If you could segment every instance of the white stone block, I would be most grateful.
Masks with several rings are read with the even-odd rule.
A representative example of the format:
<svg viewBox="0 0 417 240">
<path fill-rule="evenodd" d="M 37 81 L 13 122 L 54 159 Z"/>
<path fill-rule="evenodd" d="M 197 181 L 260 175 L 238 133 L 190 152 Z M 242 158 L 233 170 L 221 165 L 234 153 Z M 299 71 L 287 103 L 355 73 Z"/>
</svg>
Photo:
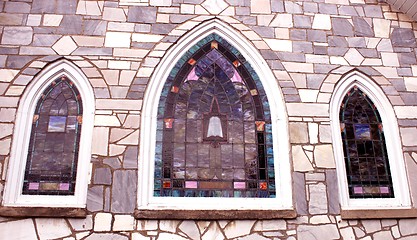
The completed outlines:
<svg viewBox="0 0 417 240">
<path fill-rule="evenodd" d="M 108 65 L 109 69 L 125 69 L 129 70 L 130 68 L 131 62 L 129 61 L 121 61 L 113 60 L 109 60 Z"/>
<path fill-rule="evenodd" d="M 417 77 L 405 77 L 404 80 L 405 86 L 407 91 L 411 91 L 416 92 L 417 90 Z"/>
<path fill-rule="evenodd" d="M 391 21 L 389 20 L 377 18 L 373 18 L 373 23 L 375 35 L 375 37 L 388 38 L 389 38 L 390 32 L 390 27 Z"/>
<path fill-rule="evenodd" d="M 218 14 L 220 13 L 229 6 L 224 0 L 207 0 L 203 2 L 201 6 L 206 9 L 209 13 L 214 14 Z"/>
<path fill-rule="evenodd" d="M 163 37 L 162 35 L 152 34 L 134 33 L 132 35 L 132 41 L 139 42 L 155 42 L 155 43 L 160 41 Z"/>
<path fill-rule="evenodd" d="M 364 58 L 356 49 L 352 48 L 350 49 L 349 49 L 347 53 L 346 53 L 344 57 L 348 63 L 355 66 L 359 66 L 363 62 Z"/>
<path fill-rule="evenodd" d="M 36 221 L 37 228 L 40 239 L 53 239 L 65 237 L 71 235 L 72 233 L 65 220 L 66 219 L 58 218 L 37 218 Z"/>
<path fill-rule="evenodd" d="M 307 63 L 289 62 L 282 62 L 282 63 L 287 71 L 291 72 L 306 73 L 314 73 L 314 65 L 311 63 Z"/>
<path fill-rule="evenodd" d="M 77 47 L 77 46 L 74 41 L 70 36 L 64 36 L 53 45 L 52 48 L 56 51 L 58 55 L 70 55 Z"/>
<path fill-rule="evenodd" d="M 97 213 L 94 219 L 94 231 L 98 232 L 109 231 L 111 230 L 112 216 L 112 214 L 110 213 Z"/>
<path fill-rule="evenodd" d="M 59 26 L 63 18 L 63 15 L 45 14 L 43 17 L 43 25 L 46 26 Z"/>
<path fill-rule="evenodd" d="M 315 147 L 314 152 L 314 160 L 316 164 L 317 167 L 322 168 L 335 168 L 335 163 L 333 153 L 333 149 L 331 144 L 322 144 L 324 145 L 319 145 Z"/>
<path fill-rule="evenodd" d="M 97 115 L 95 116 L 94 125 L 97 126 L 121 126 L 121 125 L 118 118 L 116 116 L 112 115 Z"/>
<path fill-rule="evenodd" d="M 113 231 L 130 231 L 134 230 L 135 222 L 135 220 L 133 216 L 129 215 L 115 215 L 114 218 Z"/>
<path fill-rule="evenodd" d="M 172 0 L 150 0 L 149 2 L 150 6 L 171 6 L 172 4 Z"/>
<path fill-rule="evenodd" d="M 5 124 L 0 124 L 0 139 L 1 139 L 12 134 L 13 130 L 13 126 L 15 125 L 11 124 L 3 123 Z"/>
<path fill-rule="evenodd" d="M 299 89 L 299 93 L 301 101 L 304 102 L 315 102 L 317 101 L 317 97 L 319 92 L 319 90 L 303 89 Z"/>
<path fill-rule="evenodd" d="M 382 61 L 384 66 L 389 66 L 398 67 L 400 66 L 397 53 L 395 53 L 381 52 Z"/>
<path fill-rule="evenodd" d="M 300 145 L 296 145 L 292 147 L 293 163 L 294 172 L 295 171 L 304 172 L 313 171 L 314 169 L 308 157 L 305 153 L 303 149 Z"/>
<path fill-rule="evenodd" d="M 92 148 L 92 154 L 103 155 L 101 156 L 106 156 L 108 152 L 108 144 L 109 132 L 109 128 L 105 127 L 94 127 L 93 131 Z"/>
<path fill-rule="evenodd" d="M 104 37 L 86 36 L 75 36 L 71 37 L 73 38 L 78 46 L 93 47 L 102 47 L 104 44 Z"/>
<path fill-rule="evenodd" d="M 19 72 L 19 70 L 7 69 L 0 69 L 0 82 L 11 82 Z"/>
<path fill-rule="evenodd" d="M 12 138 L 8 138 L 6 139 L 0 140 L 0 155 L 8 155 L 10 153 L 11 139 Z"/>
<path fill-rule="evenodd" d="M 32 220 L 33 219 L 24 219 L 22 220 L 21 220 L 5 222 L 0 223 L 0 239 L 15 240 L 29 240 L 38 239 L 34 224 Z M 0 148 L 0 153 L 1 151 L 1 146 Z"/>
<path fill-rule="evenodd" d="M 142 105 L 142 100 L 120 99 L 97 99 L 96 102 L 96 109 L 113 110 L 129 110 L 136 111 L 141 109 Z"/>
<path fill-rule="evenodd" d="M 123 9 L 121 8 L 104 7 L 103 15 L 103 19 L 109 21 L 116 21 L 125 22 L 126 20 L 126 16 Z"/>
<path fill-rule="evenodd" d="M 292 52 L 292 41 L 288 40 L 272 39 L 264 38 L 264 40 L 272 50 L 277 51 L 288 52 Z"/>
<path fill-rule="evenodd" d="M 417 129 L 415 128 L 407 127 L 409 128 L 400 128 L 400 132 L 403 145 L 406 146 L 417 146 Z"/>
<path fill-rule="evenodd" d="M 328 108 L 329 108 L 328 104 L 312 103 L 286 103 L 288 112 L 289 117 L 290 116 L 294 116 L 307 117 L 309 116 L 314 117 L 314 116 L 319 117 L 327 117 L 329 116 L 329 112 Z"/>
<path fill-rule="evenodd" d="M 312 27 L 314 29 L 330 30 L 332 26 L 331 27 L 331 22 L 330 15 L 322 14 L 315 14 L 314 17 Z"/>
<path fill-rule="evenodd" d="M 271 12 L 271 1 L 267 0 L 252 0 L 251 3 L 251 13 L 260 14 L 270 14 Z"/>
<path fill-rule="evenodd" d="M 278 13 L 271 23 L 270 26 L 273 27 L 288 28 L 292 28 L 293 26 L 293 21 L 292 14 L 280 13 Z"/>
<path fill-rule="evenodd" d="M 105 42 L 105 47 L 125 47 L 129 48 L 131 43 L 131 33 L 121 32 L 108 32 L 106 33 Z"/>
<path fill-rule="evenodd" d="M 101 12 L 100 7 L 98 1 L 90 1 L 92 0 L 86 1 L 84 1 L 80 0 L 77 6 L 76 14 L 87 15 L 97 16 L 101 15 Z"/>
<path fill-rule="evenodd" d="M 308 123 L 309 134 L 310 144 L 314 144 L 318 143 L 318 124 L 316 123 Z"/>
<path fill-rule="evenodd" d="M 249 234 L 255 222 L 254 220 L 236 220 L 228 224 L 224 230 L 224 232 L 227 238 L 234 238 L 242 236 L 247 235 Z"/>
</svg>

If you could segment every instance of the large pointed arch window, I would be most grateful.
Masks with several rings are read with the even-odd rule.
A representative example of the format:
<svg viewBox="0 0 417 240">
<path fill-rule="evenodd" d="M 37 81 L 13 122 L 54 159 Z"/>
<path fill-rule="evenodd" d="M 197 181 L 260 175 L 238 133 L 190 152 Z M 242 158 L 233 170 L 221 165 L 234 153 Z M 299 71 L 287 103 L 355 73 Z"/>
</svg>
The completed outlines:
<svg viewBox="0 0 417 240">
<path fill-rule="evenodd" d="M 159 103 L 156 150 L 155 157 L 155 177 L 154 196 L 187 197 L 227 197 L 272 198 L 276 197 L 275 184 L 275 177 L 272 144 L 272 133 L 269 103 L 262 85 L 249 63 L 226 41 L 217 35 L 213 34 L 200 41 L 186 53 L 182 60 L 178 62 L 171 72 L 163 88 Z"/>
</svg>

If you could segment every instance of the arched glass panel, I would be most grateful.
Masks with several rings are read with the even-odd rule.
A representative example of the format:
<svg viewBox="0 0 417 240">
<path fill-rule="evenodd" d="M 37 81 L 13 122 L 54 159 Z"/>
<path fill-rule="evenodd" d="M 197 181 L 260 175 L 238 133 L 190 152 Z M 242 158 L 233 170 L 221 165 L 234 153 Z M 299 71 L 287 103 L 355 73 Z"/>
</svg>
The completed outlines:
<svg viewBox="0 0 417 240">
<path fill-rule="evenodd" d="M 71 81 L 66 76 L 61 76 L 52 82 L 43 93 L 37 103 L 34 114 L 23 186 L 23 194 L 36 195 L 74 195 L 79 145 L 83 110 L 80 94 Z"/>
<path fill-rule="evenodd" d="M 268 100 L 258 76 L 251 66 L 239 52 L 226 41 L 216 34 L 211 34 L 190 48 L 175 65 L 164 85 L 159 102 L 157 124 L 157 137 L 155 155 L 155 173 L 154 196 L 191 197 L 275 197 L 275 182 L 272 143 L 272 134 L 270 110 Z"/>
<path fill-rule="evenodd" d="M 370 99 L 357 87 L 353 87 L 344 98 L 340 111 L 341 132 L 345 162 L 346 166 L 349 194 L 351 198 L 390 198 L 394 197 L 394 193 L 389 164 L 385 141 L 383 125 L 378 110 Z"/>
</svg>

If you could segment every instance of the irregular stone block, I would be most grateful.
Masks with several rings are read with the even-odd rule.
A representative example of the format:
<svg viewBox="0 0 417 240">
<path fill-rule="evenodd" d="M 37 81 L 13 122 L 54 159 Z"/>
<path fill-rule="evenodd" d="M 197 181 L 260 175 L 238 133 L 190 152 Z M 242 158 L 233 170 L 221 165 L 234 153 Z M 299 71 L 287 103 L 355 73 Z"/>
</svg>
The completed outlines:
<svg viewBox="0 0 417 240">
<path fill-rule="evenodd" d="M 33 31 L 31 27 L 4 27 L 3 32 L 2 40 L 1 42 L 2 44 L 11 45 L 29 45 L 32 41 L 32 39 Z"/>
<path fill-rule="evenodd" d="M 139 6 L 141 7 L 131 7 L 129 8 L 128 17 L 128 22 L 145 23 L 156 23 L 156 14 L 157 8 L 155 7 L 145 7 Z"/>
<path fill-rule="evenodd" d="M 112 189 L 111 207 L 111 211 L 117 213 L 130 213 L 134 211 L 136 204 L 137 175 L 137 170 L 114 170 L 114 175 Z"/>
<path fill-rule="evenodd" d="M 65 220 L 66 219 L 54 218 L 36 218 L 36 221 L 37 229 L 40 239 L 52 239 L 61 238 L 70 235 L 72 233 Z"/>
<path fill-rule="evenodd" d="M 87 200 L 87 209 L 92 212 L 100 211 L 103 210 L 103 186 L 93 186 L 88 189 Z"/>
<path fill-rule="evenodd" d="M 295 199 L 297 199 L 296 204 L 296 208 L 297 214 L 302 215 L 308 215 L 308 207 L 306 197 L 306 189 L 305 178 L 304 173 L 294 172 L 293 171 L 293 175 L 294 189 Z"/>
<path fill-rule="evenodd" d="M 23 219 L 25 220 L 20 220 L 0 223 L 0 239 L 11 239 L 11 237 L 15 239 L 38 239 L 34 224 L 32 220 L 33 219 Z"/>
<path fill-rule="evenodd" d="M 112 180 L 112 176 L 111 171 L 109 168 L 96 168 L 94 174 L 94 184 L 100 184 L 107 185 L 111 185 Z"/>
<path fill-rule="evenodd" d="M 412 29 L 404 28 L 394 28 L 392 32 L 390 37 L 392 44 L 393 47 L 416 47 L 416 38 Z"/>
<path fill-rule="evenodd" d="M 309 213 L 312 214 L 327 214 L 328 212 L 328 208 L 326 190 L 326 186 L 322 183 L 317 183 L 319 184 L 315 184 L 309 185 L 309 194 L 310 198 L 309 203 Z"/>
<path fill-rule="evenodd" d="M 353 27 L 347 19 L 336 18 L 332 18 L 332 27 L 334 35 L 341 36 L 352 36 L 354 35 L 353 31 Z"/>
<path fill-rule="evenodd" d="M 309 225 L 301 225 L 297 228 L 297 232 L 298 240 L 324 239 L 328 240 L 335 239 L 340 239 L 340 236 L 337 228 L 336 225 L 328 224 L 324 225 L 317 225 L 313 226 Z"/>
</svg>

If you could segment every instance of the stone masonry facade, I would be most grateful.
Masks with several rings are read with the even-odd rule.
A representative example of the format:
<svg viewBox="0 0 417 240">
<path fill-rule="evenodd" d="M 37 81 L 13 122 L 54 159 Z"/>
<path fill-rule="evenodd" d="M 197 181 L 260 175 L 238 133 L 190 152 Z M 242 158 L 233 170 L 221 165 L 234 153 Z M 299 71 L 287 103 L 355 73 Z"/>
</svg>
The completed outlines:
<svg viewBox="0 0 417 240">
<path fill-rule="evenodd" d="M 329 114 L 329 102 L 335 85 L 345 73 L 355 69 L 367 75 L 378 83 L 390 101 L 398 118 L 403 153 L 413 204 L 417 199 L 417 72 L 416 46 L 417 23 L 381 0 L 103 0 L 8 0 L 0 2 L 0 196 L 3 191 L 7 172 L 17 107 L 26 87 L 47 64 L 63 58 L 73 62 L 88 78 L 94 91 L 96 104 L 91 162 L 91 179 L 88 189 L 87 218 L 28 218 L 0 217 L 0 239 L 121 239 L 207 239 L 298 239 L 302 240 L 319 239 L 402 239 L 406 240 L 417 239 L 417 219 L 399 219 L 347 220 L 341 219 L 337 180 L 332 144 Z M 134 218 L 137 190 L 139 139 L 142 101 L 148 81 L 166 52 L 179 38 L 199 24 L 214 18 L 222 20 L 248 39 L 259 51 L 273 72 L 284 96 L 289 122 L 294 203 L 297 214 L 295 219 L 259 220 L 143 220 Z"/>
</svg>

